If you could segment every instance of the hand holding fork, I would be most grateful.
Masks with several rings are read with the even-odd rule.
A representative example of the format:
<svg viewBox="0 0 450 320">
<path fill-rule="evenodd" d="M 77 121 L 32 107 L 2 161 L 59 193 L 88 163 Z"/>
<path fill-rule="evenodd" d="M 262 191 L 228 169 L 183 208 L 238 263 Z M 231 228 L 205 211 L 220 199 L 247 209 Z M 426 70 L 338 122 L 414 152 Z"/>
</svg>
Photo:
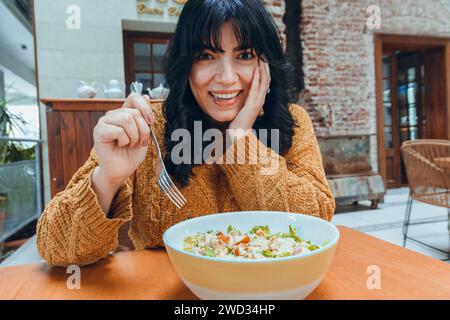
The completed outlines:
<svg viewBox="0 0 450 320">
<path fill-rule="evenodd" d="M 179 209 L 187 202 L 185 198 L 174 183 L 170 177 L 167 171 L 163 161 L 161 152 L 159 144 L 153 130 L 150 125 L 150 130 L 153 141 L 157 149 L 159 165 L 161 169 L 157 179 L 158 186 Z M 136 82 L 131 83 L 131 91 L 136 93 L 142 96 L 142 83 Z"/>
<path fill-rule="evenodd" d="M 155 117 L 148 101 L 140 94 L 132 92 L 126 99 L 121 108 L 109 111 L 99 119 L 93 133 L 95 149 L 99 162 L 92 175 L 92 186 L 98 197 L 99 202 L 104 212 L 108 212 L 113 198 L 119 188 L 137 169 L 141 163 L 145 160 L 148 147 L 150 143 L 150 136 L 156 140 L 151 125 L 155 124 Z M 164 169 L 165 175 L 159 174 L 157 181 L 158 185 L 162 190 L 179 209 L 187 202 L 168 176 Z M 164 166 L 158 145 L 158 161 Z"/>
</svg>

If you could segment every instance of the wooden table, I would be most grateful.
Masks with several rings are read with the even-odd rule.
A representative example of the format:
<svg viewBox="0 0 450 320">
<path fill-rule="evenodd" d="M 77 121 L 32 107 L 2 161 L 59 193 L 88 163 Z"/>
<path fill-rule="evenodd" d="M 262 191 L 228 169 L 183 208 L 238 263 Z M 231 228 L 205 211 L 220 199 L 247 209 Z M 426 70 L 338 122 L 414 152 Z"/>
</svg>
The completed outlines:
<svg viewBox="0 0 450 320">
<path fill-rule="evenodd" d="M 450 299 L 450 264 L 445 263 L 347 228 L 340 226 L 341 238 L 332 264 L 324 280 L 307 299 Z M 66 283 L 69 276 L 64 268 L 50 267 L 44 263 L 0 268 L 0 299 L 196 299 L 175 273 L 167 255 L 163 249 L 129 252 L 119 252 L 91 266 L 81 267 L 81 289 L 68 289 Z M 367 282 L 373 271 L 370 266 L 379 267 L 381 278 L 381 289 L 368 289 Z"/>
</svg>

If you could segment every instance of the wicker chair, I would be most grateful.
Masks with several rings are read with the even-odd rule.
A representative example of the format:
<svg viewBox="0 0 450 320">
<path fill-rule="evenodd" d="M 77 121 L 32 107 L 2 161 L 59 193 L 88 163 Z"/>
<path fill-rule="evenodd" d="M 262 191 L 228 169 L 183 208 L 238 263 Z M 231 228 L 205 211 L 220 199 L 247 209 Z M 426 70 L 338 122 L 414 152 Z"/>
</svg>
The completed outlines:
<svg viewBox="0 0 450 320">
<path fill-rule="evenodd" d="M 450 253 L 408 236 L 408 225 L 427 223 L 431 222 L 420 222 L 410 223 L 412 205 L 414 200 L 446 208 L 448 212 L 448 229 L 450 232 L 450 140 L 424 139 L 409 141 L 404 142 L 401 147 L 402 155 L 406 170 L 410 192 L 406 210 L 403 228 L 403 246 L 405 246 L 407 239 L 411 240 L 446 254 L 450 260 Z"/>
</svg>

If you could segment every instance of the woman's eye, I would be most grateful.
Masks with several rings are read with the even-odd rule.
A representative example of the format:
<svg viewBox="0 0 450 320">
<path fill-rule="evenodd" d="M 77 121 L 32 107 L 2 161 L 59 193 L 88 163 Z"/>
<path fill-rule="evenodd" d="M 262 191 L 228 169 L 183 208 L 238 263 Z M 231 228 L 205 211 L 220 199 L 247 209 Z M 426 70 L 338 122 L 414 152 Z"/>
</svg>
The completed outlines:
<svg viewBox="0 0 450 320">
<path fill-rule="evenodd" d="M 250 60 L 254 58 L 256 56 L 251 52 L 244 52 L 240 54 L 239 57 L 245 60 Z M 201 53 L 197 55 L 197 60 L 209 60 L 214 58 L 210 55 L 211 54 L 206 53 Z"/>
<path fill-rule="evenodd" d="M 199 60 L 207 60 L 209 59 L 207 58 L 212 56 L 206 53 L 202 53 L 198 55 L 197 58 Z"/>
<path fill-rule="evenodd" d="M 245 60 L 250 60 L 254 58 L 255 57 L 253 53 L 249 52 L 245 52 L 240 55 L 243 55 L 244 57 L 246 56 L 248 57 L 243 59 Z"/>
</svg>

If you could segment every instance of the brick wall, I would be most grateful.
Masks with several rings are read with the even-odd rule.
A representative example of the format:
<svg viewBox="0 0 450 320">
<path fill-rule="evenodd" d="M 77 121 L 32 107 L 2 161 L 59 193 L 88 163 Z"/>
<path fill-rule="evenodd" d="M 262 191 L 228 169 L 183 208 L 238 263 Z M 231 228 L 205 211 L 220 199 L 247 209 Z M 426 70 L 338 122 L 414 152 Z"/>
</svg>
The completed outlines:
<svg viewBox="0 0 450 320">
<path fill-rule="evenodd" d="M 286 48 L 286 37 L 284 33 L 285 29 L 285 24 L 284 24 L 282 19 L 285 11 L 285 0 L 262 0 L 262 1 L 268 12 L 270 12 L 274 19 L 276 23 L 281 37 L 283 49 L 285 50 Z"/>
<path fill-rule="evenodd" d="M 299 103 L 307 108 L 312 118 L 318 136 L 353 134 L 376 134 L 376 116 L 373 30 L 367 29 L 366 24 L 368 15 L 366 12 L 369 5 L 378 5 L 381 10 L 381 29 L 375 32 L 410 35 L 450 36 L 450 0 L 356 0 L 350 1 L 328 0 L 302 0 L 302 15 L 301 36 L 303 51 L 305 82 L 305 89 L 299 96 Z M 371 161 L 373 168 L 377 170 L 376 135 L 371 138 Z"/>
<path fill-rule="evenodd" d="M 377 32 L 411 35 L 450 36 L 450 0 L 444 0 L 377 1 L 369 0 L 347 1 L 327 0 L 302 0 L 302 17 L 301 36 L 303 48 L 305 81 L 305 91 L 298 97 L 308 108 L 314 121 L 318 135 L 337 134 L 362 134 L 375 132 L 375 93 L 373 31 L 366 28 L 367 15 L 366 11 L 368 6 L 374 4 L 381 8 L 381 29 Z"/>
</svg>

